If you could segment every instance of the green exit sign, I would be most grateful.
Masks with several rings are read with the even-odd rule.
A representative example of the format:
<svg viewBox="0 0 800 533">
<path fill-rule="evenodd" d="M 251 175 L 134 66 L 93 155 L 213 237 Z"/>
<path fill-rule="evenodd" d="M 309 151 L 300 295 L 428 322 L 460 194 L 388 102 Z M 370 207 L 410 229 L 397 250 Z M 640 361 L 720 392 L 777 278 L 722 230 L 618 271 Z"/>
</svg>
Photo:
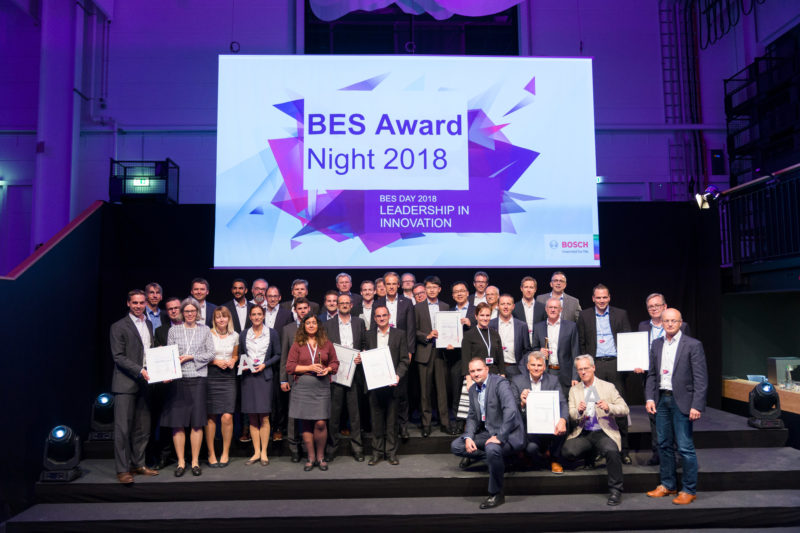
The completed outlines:
<svg viewBox="0 0 800 533">
<path fill-rule="evenodd" d="M 133 185 L 136 186 L 145 187 L 149 186 L 149 179 L 147 178 L 134 178 L 133 181 Z"/>
</svg>

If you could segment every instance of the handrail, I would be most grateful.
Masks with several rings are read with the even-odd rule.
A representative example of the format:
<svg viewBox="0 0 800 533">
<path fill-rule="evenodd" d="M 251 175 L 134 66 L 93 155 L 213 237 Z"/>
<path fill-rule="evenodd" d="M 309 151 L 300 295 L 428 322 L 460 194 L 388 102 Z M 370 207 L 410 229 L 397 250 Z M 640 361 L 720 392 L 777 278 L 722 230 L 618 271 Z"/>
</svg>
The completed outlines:
<svg viewBox="0 0 800 533">
<path fill-rule="evenodd" d="M 46 254 L 75 229 L 101 207 L 105 202 L 98 200 L 94 202 L 45 243 L 37 249 L 13 269 L 5 276 L 0 276 L 0 280 L 15 280 L 23 274 L 41 258 Z"/>
</svg>

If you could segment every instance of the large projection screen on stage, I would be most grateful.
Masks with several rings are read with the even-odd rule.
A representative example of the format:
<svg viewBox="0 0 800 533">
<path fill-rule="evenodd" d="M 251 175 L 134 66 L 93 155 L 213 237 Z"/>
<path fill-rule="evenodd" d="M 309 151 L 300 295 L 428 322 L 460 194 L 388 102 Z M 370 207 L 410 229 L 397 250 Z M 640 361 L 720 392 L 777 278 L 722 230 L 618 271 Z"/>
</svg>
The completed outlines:
<svg viewBox="0 0 800 533">
<path fill-rule="evenodd" d="M 558 58 L 402 56 L 258 56 L 219 56 L 219 73 L 215 237 L 215 267 L 331 268 L 354 267 L 540 267 L 599 266 L 594 123 L 591 58 Z"/>
</svg>

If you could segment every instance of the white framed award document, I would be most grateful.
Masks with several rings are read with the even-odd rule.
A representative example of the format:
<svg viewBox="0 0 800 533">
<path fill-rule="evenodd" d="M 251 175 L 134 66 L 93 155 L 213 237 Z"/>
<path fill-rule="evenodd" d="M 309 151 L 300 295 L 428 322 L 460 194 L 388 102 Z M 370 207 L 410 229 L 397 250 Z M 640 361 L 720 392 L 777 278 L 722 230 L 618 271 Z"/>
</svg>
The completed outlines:
<svg viewBox="0 0 800 533">
<path fill-rule="evenodd" d="M 463 331 L 461 323 L 461 315 L 459 311 L 440 311 L 434 314 L 434 328 L 438 333 L 436 340 L 436 348 L 446 348 L 450 344 L 455 348 L 460 348 L 463 335 Z"/>
<path fill-rule="evenodd" d="M 530 391 L 526 400 L 527 428 L 527 433 L 532 434 L 554 434 L 557 421 L 560 417 L 559 396 L 558 391 Z"/>
<path fill-rule="evenodd" d="M 351 387 L 353 378 L 356 370 L 356 365 L 354 361 L 355 357 L 359 354 L 359 350 L 348 348 L 338 344 L 334 344 L 336 355 L 339 362 L 338 372 L 332 376 L 332 381 L 346 387 Z"/>
<path fill-rule="evenodd" d="M 617 371 L 632 371 L 638 368 L 648 371 L 649 363 L 649 335 L 646 330 L 641 332 L 619 333 L 617 336 Z"/>
<path fill-rule="evenodd" d="M 179 350 L 177 345 L 168 345 L 168 346 L 146 349 L 145 353 L 146 367 L 149 379 L 147 383 L 155 383 L 182 378 L 181 365 L 179 355 Z"/>
<path fill-rule="evenodd" d="M 367 386 L 369 390 L 397 384 L 395 368 L 389 347 L 383 347 L 361 352 L 362 367 L 366 378 Z"/>
</svg>

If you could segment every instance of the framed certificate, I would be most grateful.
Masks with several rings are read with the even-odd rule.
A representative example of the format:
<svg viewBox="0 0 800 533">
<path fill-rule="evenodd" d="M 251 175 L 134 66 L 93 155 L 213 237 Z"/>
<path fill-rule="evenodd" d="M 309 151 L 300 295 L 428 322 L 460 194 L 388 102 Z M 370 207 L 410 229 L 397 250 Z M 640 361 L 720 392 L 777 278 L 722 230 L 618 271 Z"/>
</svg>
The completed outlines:
<svg viewBox="0 0 800 533">
<path fill-rule="evenodd" d="M 617 371 L 632 371 L 638 368 L 648 371 L 649 363 L 649 335 L 646 330 L 641 332 L 619 333 L 617 336 Z"/>
<path fill-rule="evenodd" d="M 527 433 L 532 434 L 554 434 L 556 424 L 560 417 L 559 402 L 559 396 L 558 391 L 530 391 L 526 400 L 527 428 Z"/>
<path fill-rule="evenodd" d="M 448 344 L 456 348 L 460 348 L 463 335 L 463 331 L 461 323 L 461 315 L 459 311 L 440 311 L 434 314 L 434 328 L 438 333 L 436 340 L 436 348 L 447 348 Z"/>
<path fill-rule="evenodd" d="M 339 367 L 337 373 L 332 376 L 332 381 L 346 387 L 351 387 L 353 378 L 357 367 L 354 361 L 355 357 L 359 354 L 358 350 L 347 348 L 338 344 L 334 344 L 336 355 L 339 362 Z"/>
<path fill-rule="evenodd" d="M 146 367 L 149 379 L 147 383 L 156 383 L 171 380 L 180 379 L 182 375 L 181 365 L 179 355 L 179 350 L 177 345 L 170 345 L 161 347 L 146 349 L 145 353 Z"/>
<path fill-rule="evenodd" d="M 368 389 L 371 390 L 387 386 L 396 385 L 397 381 L 395 369 L 390 350 L 387 346 L 366 351 L 361 353 L 362 366 L 364 371 Z"/>
</svg>

